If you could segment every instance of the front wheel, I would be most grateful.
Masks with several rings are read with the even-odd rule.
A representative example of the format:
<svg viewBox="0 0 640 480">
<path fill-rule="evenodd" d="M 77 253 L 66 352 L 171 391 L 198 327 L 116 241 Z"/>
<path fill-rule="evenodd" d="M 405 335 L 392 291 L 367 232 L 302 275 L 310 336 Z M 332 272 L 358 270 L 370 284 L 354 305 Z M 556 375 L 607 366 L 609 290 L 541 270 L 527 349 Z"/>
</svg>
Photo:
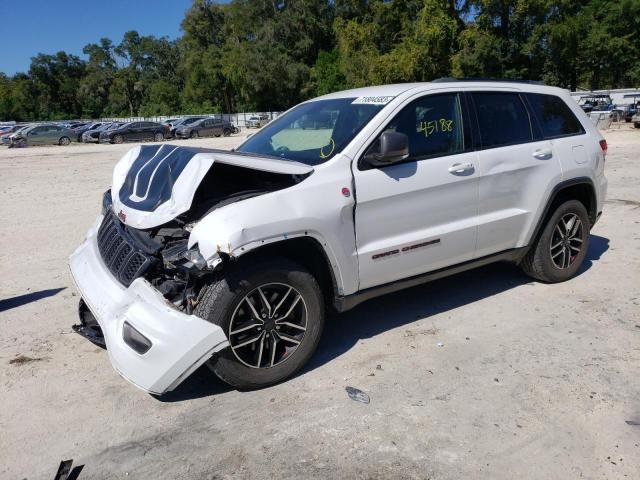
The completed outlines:
<svg viewBox="0 0 640 480">
<path fill-rule="evenodd" d="M 226 127 L 223 131 L 223 136 L 226 137 L 230 136 L 231 134 L 231 130 L 227 128 Z"/>
<path fill-rule="evenodd" d="M 324 303 L 320 288 L 314 276 L 301 266 L 285 258 L 281 258 L 249 264 L 242 262 L 233 266 L 225 276 L 203 288 L 195 311 L 196 315 L 221 327 L 227 336 L 230 346 L 211 359 L 207 365 L 220 379 L 237 388 L 250 389 L 265 387 L 279 382 L 291 376 L 305 365 L 316 349 L 324 324 Z"/>
<path fill-rule="evenodd" d="M 123 136 L 120 134 L 115 134 L 113 138 L 113 143 L 118 144 L 122 144 L 124 140 Z"/>
<path fill-rule="evenodd" d="M 59 145 L 64 146 L 69 145 L 71 142 L 70 138 L 65 136 L 64 136 L 59 139 Z"/>
<path fill-rule="evenodd" d="M 523 260 L 522 267 L 526 274 L 536 279 L 551 283 L 561 282 L 572 278 L 577 272 L 585 258 L 589 246 L 590 234 L 590 221 L 585 206 L 578 200 L 568 200 L 558 206 L 548 221 L 537 241 L 532 247 Z"/>
</svg>

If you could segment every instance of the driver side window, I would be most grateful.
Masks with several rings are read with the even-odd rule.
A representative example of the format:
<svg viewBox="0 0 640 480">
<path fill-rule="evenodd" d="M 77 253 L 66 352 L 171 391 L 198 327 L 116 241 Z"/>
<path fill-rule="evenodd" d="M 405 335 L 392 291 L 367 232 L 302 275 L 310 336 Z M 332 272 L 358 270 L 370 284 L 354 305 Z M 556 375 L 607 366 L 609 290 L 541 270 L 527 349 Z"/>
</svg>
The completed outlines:
<svg viewBox="0 0 640 480">
<path fill-rule="evenodd" d="M 408 161 L 413 161 L 454 154 L 463 152 L 465 148 L 463 121 L 459 94 L 444 94 L 428 95 L 415 100 L 401 110 L 387 126 L 384 131 L 393 131 L 402 133 L 408 136 L 409 152 Z M 377 153 L 380 147 L 380 136 L 369 148 L 365 156 Z"/>
</svg>

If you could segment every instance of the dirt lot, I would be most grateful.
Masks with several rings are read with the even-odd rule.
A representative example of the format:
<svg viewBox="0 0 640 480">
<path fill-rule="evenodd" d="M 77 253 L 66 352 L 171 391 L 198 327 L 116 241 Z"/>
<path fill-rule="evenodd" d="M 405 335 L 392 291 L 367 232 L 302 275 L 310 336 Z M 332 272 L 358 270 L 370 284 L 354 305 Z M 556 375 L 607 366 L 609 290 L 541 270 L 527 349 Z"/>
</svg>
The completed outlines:
<svg viewBox="0 0 640 480">
<path fill-rule="evenodd" d="M 3 226 L 0 235 L 0 479 L 53 479 L 59 460 L 70 458 L 85 466 L 80 479 L 366 478 L 509 479 L 640 478 L 640 130 L 626 129 L 607 133 L 610 147 L 606 167 L 611 186 L 603 218 L 595 227 L 588 259 L 579 277 L 558 286 L 532 282 L 511 265 L 495 265 L 371 301 L 346 314 L 330 319 L 318 352 L 304 373 L 279 386 L 253 392 L 232 391 L 202 368 L 176 391 L 160 399 L 144 394 L 119 377 L 110 365 L 106 353 L 72 332 L 78 300 L 67 266 L 67 258 L 97 215 L 102 192 L 109 186 L 113 164 L 131 145 L 47 147 L 0 151 L 0 217 Z M 240 138 L 185 141 L 189 144 L 230 148 Z M 369 405 L 350 400 L 344 387 L 355 386 L 371 395 Z"/>
</svg>

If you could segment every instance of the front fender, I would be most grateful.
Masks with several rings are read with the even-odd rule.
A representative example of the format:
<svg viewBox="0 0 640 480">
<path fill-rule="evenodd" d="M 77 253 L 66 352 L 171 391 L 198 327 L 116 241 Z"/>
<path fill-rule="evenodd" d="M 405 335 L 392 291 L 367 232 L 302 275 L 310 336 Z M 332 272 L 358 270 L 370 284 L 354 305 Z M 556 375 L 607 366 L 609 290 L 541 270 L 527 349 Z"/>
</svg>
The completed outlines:
<svg viewBox="0 0 640 480">
<path fill-rule="evenodd" d="M 191 232 L 188 247 L 190 248 L 197 244 L 200 252 L 210 264 L 222 253 L 231 257 L 239 257 L 251 251 L 268 244 L 292 238 L 308 236 L 314 238 L 323 248 L 332 268 L 338 293 L 342 295 L 355 292 L 358 288 L 357 271 L 357 257 L 355 249 L 355 237 L 353 225 L 353 200 L 340 195 L 321 195 L 320 191 L 326 190 L 326 186 L 314 185 L 309 179 L 303 183 L 288 189 L 270 193 L 231 204 L 213 211 L 198 222 Z"/>
</svg>

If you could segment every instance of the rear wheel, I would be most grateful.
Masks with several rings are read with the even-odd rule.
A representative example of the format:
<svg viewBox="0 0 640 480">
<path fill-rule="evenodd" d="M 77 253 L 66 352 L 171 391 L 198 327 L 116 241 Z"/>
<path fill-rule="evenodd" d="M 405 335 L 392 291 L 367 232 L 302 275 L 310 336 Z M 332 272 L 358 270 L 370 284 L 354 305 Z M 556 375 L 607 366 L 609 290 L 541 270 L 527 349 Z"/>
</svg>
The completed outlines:
<svg viewBox="0 0 640 480">
<path fill-rule="evenodd" d="M 281 381 L 291 376 L 307 362 L 317 347 L 324 323 L 324 306 L 322 294 L 315 278 L 303 267 L 284 258 L 246 264 L 238 264 L 222 278 L 203 288 L 194 314 L 221 327 L 229 340 L 230 346 L 208 361 L 208 367 L 222 380 L 236 388 L 251 389 L 265 387 Z"/>
<path fill-rule="evenodd" d="M 522 267 L 526 274 L 536 279 L 551 283 L 564 281 L 573 277 L 580 267 L 586 255 L 588 249 L 590 236 L 590 221 L 586 209 L 582 203 L 576 200 L 568 200 L 558 206 L 548 221 L 537 241 L 532 247 L 523 260 Z"/>
<path fill-rule="evenodd" d="M 124 139 L 122 135 L 120 134 L 115 134 L 113 138 L 113 143 L 118 144 L 119 144 L 123 143 Z"/>
<path fill-rule="evenodd" d="M 69 145 L 71 142 L 70 138 L 65 136 L 64 136 L 60 138 L 58 144 L 64 146 Z"/>
<path fill-rule="evenodd" d="M 163 141 L 164 139 L 164 135 L 161 133 L 156 133 L 154 136 L 154 141 L 159 142 Z"/>
<path fill-rule="evenodd" d="M 190 138 L 197 138 L 199 137 L 199 133 L 195 130 L 190 133 Z"/>
<path fill-rule="evenodd" d="M 227 128 L 226 127 L 223 131 L 223 136 L 227 137 L 231 135 L 231 130 Z"/>
</svg>

